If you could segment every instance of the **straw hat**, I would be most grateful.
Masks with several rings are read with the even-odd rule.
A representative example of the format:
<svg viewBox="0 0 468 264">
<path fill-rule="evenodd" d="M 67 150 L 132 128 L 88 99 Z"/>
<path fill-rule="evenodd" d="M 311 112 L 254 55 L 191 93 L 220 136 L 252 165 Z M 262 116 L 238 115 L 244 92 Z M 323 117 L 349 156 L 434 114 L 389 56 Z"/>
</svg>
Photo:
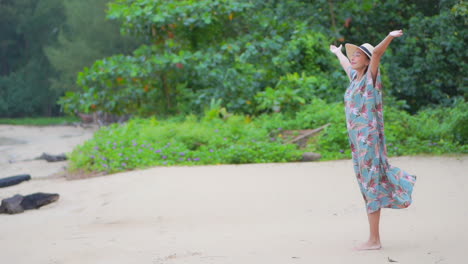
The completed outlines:
<svg viewBox="0 0 468 264">
<path fill-rule="evenodd" d="M 361 46 L 357 46 L 353 44 L 347 43 L 346 45 L 345 43 L 346 54 L 350 61 L 354 52 L 358 49 L 359 49 L 365 53 L 369 58 L 369 60 L 372 56 L 374 48 L 373 46 L 367 43 L 362 44 Z"/>
</svg>

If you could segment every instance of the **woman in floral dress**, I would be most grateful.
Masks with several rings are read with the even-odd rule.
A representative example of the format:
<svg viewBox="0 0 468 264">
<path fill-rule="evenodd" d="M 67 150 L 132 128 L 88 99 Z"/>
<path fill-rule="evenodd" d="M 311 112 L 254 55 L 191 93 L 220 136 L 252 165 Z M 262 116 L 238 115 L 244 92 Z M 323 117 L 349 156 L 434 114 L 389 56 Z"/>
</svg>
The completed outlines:
<svg viewBox="0 0 468 264">
<path fill-rule="evenodd" d="M 384 40 L 375 47 L 366 43 L 360 46 L 345 44 L 347 58 L 341 51 L 342 46 L 337 47 L 331 44 L 330 49 L 337 57 L 350 80 L 350 84 L 344 95 L 347 127 L 355 174 L 366 205 L 370 229 L 370 235 L 369 240 L 356 248 L 362 250 L 381 249 L 379 229 L 380 213 L 380 208 L 407 208 L 411 203 L 411 196 L 416 177 L 400 169 L 389 164 L 385 142 L 384 129 L 382 97 L 383 90 L 379 70 L 380 59 L 393 39 L 404 35 L 401 29 L 389 33 Z"/>
</svg>

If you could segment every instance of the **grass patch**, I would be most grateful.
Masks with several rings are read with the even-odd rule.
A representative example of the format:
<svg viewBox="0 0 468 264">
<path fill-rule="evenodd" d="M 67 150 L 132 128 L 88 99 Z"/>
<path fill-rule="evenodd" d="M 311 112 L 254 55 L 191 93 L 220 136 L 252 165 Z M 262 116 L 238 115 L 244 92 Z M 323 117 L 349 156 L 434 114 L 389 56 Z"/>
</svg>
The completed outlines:
<svg viewBox="0 0 468 264">
<path fill-rule="evenodd" d="M 115 124 L 108 127 L 104 127 L 97 131 L 92 139 L 77 147 L 70 155 L 71 164 L 71 171 L 82 169 L 89 172 L 104 171 L 110 173 L 139 168 L 155 166 L 189 165 L 226 164 L 257 163 L 282 162 L 299 161 L 302 157 L 302 151 L 298 150 L 296 144 L 284 144 L 281 138 L 271 137 L 268 130 L 257 125 L 248 118 L 241 116 L 231 116 L 228 120 L 206 118 L 201 121 L 194 116 L 189 116 L 182 120 L 171 120 L 159 121 L 154 118 L 150 119 L 134 119 L 124 124 Z"/>
<path fill-rule="evenodd" d="M 69 124 L 75 122 L 80 122 L 79 118 L 73 117 L 39 117 L 35 118 L 0 118 L 0 124 L 13 125 L 39 126 L 58 125 L 64 125 Z"/>
</svg>

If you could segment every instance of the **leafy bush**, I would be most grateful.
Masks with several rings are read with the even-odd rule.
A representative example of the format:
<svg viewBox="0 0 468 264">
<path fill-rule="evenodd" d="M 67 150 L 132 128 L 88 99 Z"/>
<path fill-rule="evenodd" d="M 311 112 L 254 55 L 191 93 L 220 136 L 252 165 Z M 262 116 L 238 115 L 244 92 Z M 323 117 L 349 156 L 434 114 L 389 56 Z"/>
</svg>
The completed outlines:
<svg viewBox="0 0 468 264">
<path fill-rule="evenodd" d="M 232 116 L 225 120 L 219 118 L 199 120 L 194 116 L 189 116 L 182 121 L 171 120 L 159 121 L 154 118 L 148 119 L 134 119 L 125 124 L 120 125 L 116 124 L 102 128 L 94 134 L 94 138 L 77 147 L 70 155 L 72 170 L 81 169 L 88 171 L 97 171 L 116 172 L 131 169 L 153 166 L 179 165 L 256 163 L 296 161 L 301 159 L 301 151 L 297 150 L 296 145 L 283 144 L 281 138 L 271 138 L 266 129 L 257 126 L 242 116 Z"/>
<path fill-rule="evenodd" d="M 337 98 L 338 83 L 344 76 L 336 74 L 340 69 L 327 48 L 330 41 L 324 34 L 310 30 L 306 22 L 311 19 L 304 8 L 309 4 L 289 1 L 279 4 L 260 1 L 251 2 L 230 0 L 216 1 L 130 1 L 124 0 L 111 3 L 108 15 L 111 19 L 124 19 L 122 30 L 127 33 L 145 36 L 152 44 L 141 46 L 130 56 L 117 55 L 98 61 L 78 75 L 78 83 L 84 91 L 78 93 L 69 93 L 60 101 L 66 112 L 80 111 L 85 112 L 102 111 L 117 114 L 136 114 L 141 116 L 192 113 L 202 113 L 205 106 L 213 99 L 223 99 L 226 108 L 231 112 L 247 114 L 257 114 L 271 108 L 268 103 L 252 100 L 255 96 L 270 87 L 283 86 L 288 93 L 292 88 L 302 95 L 316 94 L 331 101 Z M 305 77 L 289 80 L 287 84 L 280 78 L 289 79 L 288 72 L 294 77 L 298 74 Z M 333 78 L 329 78 L 329 71 L 333 71 Z"/>
<path fill-rule="evenodd" d="M 413 116 L 400 108 L 404 103 L 388 96 L 385 100 L 384 114 L 386 143 L 389 156 L 410 155 L 419 154 L 468 153 L 468 148 L 466 144 L 468 140 L 468 103 L 460 101 L 453 107 L 442 107 L 423 110 Z M 298 112 L 294 114 L 275 113 L 270 115 L 263 115 L 254 120 L 273 134 L 281 134 L 282 130 L 317 128 L 326 124 L 331 124 L 317 137 L 312 139 L 307 149 L 322 154 L 322 160 L 339 159 L 351 157 L 345 121 L 344 107 L 342 103 L 327 103 L 323 100 L 313 99 L 311 103 L 305 106 Z"/>
<path fill-rule="evenodd" d="M 466 101 L 468 92 L 465 74 L 468 70 L 466 47 L 468 31 L 463 17 L 449 10 L 443 10 L 439 14 L 429 17 L 424 17 L 420 12 L 409 20 L 409 27 L 400 43 L 397 43 L 386 59 L 390 76 L 399 76 L 392 81 L 392 94 L 398 98 L 406 100 L 411 107 L 411 113 L 431 105 L 438 104 L 449 106 L 464 96 Z"/>
<path fill-rule="evenodd" d="M 343 103 L 328 103 L 321 99 L 314 98 L 310 103 L 306 105 L 298 112 L 294 114 L 289 114 L 277 113 L 270 115 L 263 115 L 253 121 L 259 123 L 273 134 L 280 134 L 284 130 L 291 130 L 312 129 L 320 127 L 324 125 L 329 124 L 317 137 L 311 139 L 310 143 L 305 151 L 311 151 L 320 153 L 323 160 L 338 159 L 346 158 L 350 157 L 349 145 L 347 135 L 344 108 Z"/>
<path fill-rule="evenodd" d="M 0 117 L 12 117 L 36 116 L 42 114 L 52 115 L 53 110 L 57 110 L 55 106 L 55 98 L 57 98 L 57 93 L 48 89 L 46 80 L 42 77 L 50 70 L 49 65 L 42 60 L 30 60 L 29 63 L 22 68 L 6 76 L 0 75 Z"/>
<path fill-rule="evenodd" d="M 310 77 L 303 75 L 299 77 L 297 73 L 286 75 L 284 79 L 279 80 L 275 88 L 267 87 L 265 91 L 257 93 L 255 97 L 258 105 L 257 109 L 261 111 L 264 110 L 269 110 L 275 112 L 293 112 L 298 110 L 303 105 L 313 97 L 313 88 L 317 82 L 315 77 Z M 309 93 L 305 92 L 309 90 Z"/>
<path fill-rule="evenodd" d="M 133 56 L 118 55 L 95 62 L 91 68 L 86 68 L 78 76 L 77 82 L 83 89 L 81 93 L 69 92 L 60 101 L 67 113 L 78 111 L 85 113 L 99 111 L 120 115 L 127 114 L 147 115 L 164 113 L 173 108 L 173 90 L 182 89 L 184 76 L 183 63 L 190 54 L 175 54 L 169 53 L 162 56 L 155 56 L 151 47 L 143 45 L 134 52 Z"/>
<path fill-rule="evenodd" d="M 376 45 L 391 31 L 397 29 L 404 29 L 404 36 L 395 40 L 389 47 L 382 59 L 391 81 L 391 85 L 386 85 L 387 89 L 395 98 L 406 101 L 412 115 L 420 109 L 433 105 L 450 106 L 462 96 L 466 101 L 468 92 L 464 73 L 467 72 L 467 54 L 465 48 L 467 41 L 467 15 L 465 1 L 452 0 L 438 1 L 424 1 L 418 0 L 400 1 L 396 0 L 386 1 L 364 0 L 359 3 L 355 1 L 344 1 L 337 6 L 336 10 L 339 21 L 344 26 L 338 28 L 343 37 L 344 42 L 354 43 L 358 45 L 365 42 Z"/>
<path fill-rule="evenodd" d="M 329 50 L 329 46 L 333 41 L 333 39 L 319 32 L 308 30 L 297 30 L 297 34 L 293 34 L 290 41 L 277 57 L 271 60 L 282 70 L 282 74 L 286 75 L 287 79 L 291 79 L 291 75 L 303 83 L 297 82 L 299 88 L 304 90 L 301 92 L 309 97 L 316 96 L 330 102 L 336 102 L 342 100 L 344 84 L 348 81 L 337 59 Z"/>
</svg>

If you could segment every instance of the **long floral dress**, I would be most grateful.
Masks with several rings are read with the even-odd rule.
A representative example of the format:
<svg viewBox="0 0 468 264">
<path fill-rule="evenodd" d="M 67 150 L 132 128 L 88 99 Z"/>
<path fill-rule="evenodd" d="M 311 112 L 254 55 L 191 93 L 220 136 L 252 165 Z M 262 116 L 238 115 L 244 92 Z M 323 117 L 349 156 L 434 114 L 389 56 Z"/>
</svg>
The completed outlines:
<svg viewBox="0 0 468 264">
<path fill-rule="evenodd" d="M 374 86 L 370 70 L 368 70 L 361 80 L 357 80 L 357 71 L 350 69 L 351 77 L 351 82 L 344 95 L 347 128 L 355 172 L 360 189 L 366 204 L 367 212 L 371 213 L 383 208 L 407 208 L 412 202 L 411 196 L 416 177 L 396 167 L 390 165 L 388 161 L 385 141 L 382 99 L 382 86 L 379 70 Z"/>
</svg>

